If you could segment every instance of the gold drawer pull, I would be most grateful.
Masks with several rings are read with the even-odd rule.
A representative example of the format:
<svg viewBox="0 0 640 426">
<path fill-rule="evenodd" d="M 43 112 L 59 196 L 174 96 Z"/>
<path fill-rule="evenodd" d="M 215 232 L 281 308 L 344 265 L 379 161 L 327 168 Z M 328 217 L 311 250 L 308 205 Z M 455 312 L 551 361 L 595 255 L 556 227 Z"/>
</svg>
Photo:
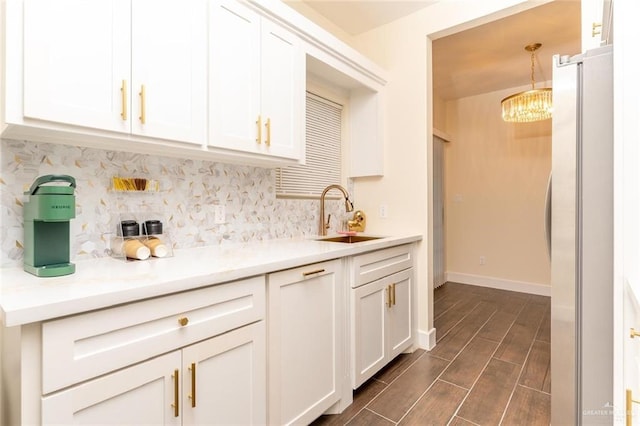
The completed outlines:
<svg viewBox="0 0 640 426">
<path fill-rule="evenodd" d="M 306 272 L 304 272 L 301 274 L 305 277 L 312 275 L 313 275 L 325 272 L 325 269 L 320 269 L 316 270 Z"/>
<path fill-rule="evenodd" d="M 386 305 L 389 309 L 391 306 L 391 286 L 388 285 L 385 290 L 386 292 Z"/>
<path fill-rule="evenodd" d="M 256 121 L 257 130 L 256 143 L 260 144 L 261 143 L 262 135 L 262 124 L 261 115 L 259 115 Z"/>
<path fill-rule="evenodd" d="M 195 408 L 196 406 L 196 365 L 195 363 L 191 363 L 191 367 L 189 369 L 191 373 L 191 395 L 188 396 L 191 400 L 191 407 Z"/>
<path fill-rule="evenodd" d="M 189 321 L 190 320 L 186 317 L 180 317 L 178 320 L 179 325 L 184 327 L 184 326 L 188 325 Z"/>
<path fill-rule="evenodd" d="M 265 125 L 266 129 L 267 136 L 266 137 L 266 142 L 265 142 L 267 146 L 270 146 L 271 140 L 271 123 L 270 118 L 267 118 Z"/>
<path fill-rule="evenodd" d="M 600 23 L 593 22 L 592 25 L 592 37 L 594 37 L 601 34 L 602 32 L 602 28 L 601 30 L 602 24 Z"/>
<path fill-rule="evenodd" d="M 174 379 L 174 403 L 170 405 L 174 408 L 174 417 L 178 417 L 179 415 L 179 370 L 175 368 L 174 373 L 172 376 Z"/>
<path fill-rule="evenodd" d="M 141 84 L 141 88 L 139 93 L 141 105 L 140 108 L 140 115 L 139 119 L 142 125 L 146 123 L 146 95 L 145 86 Z"/>
<path fill-rule="evenodd" d="M 391 285 L 391 303 L 394 307 L 396 304 L 396 285 L 395 283 Z"/>
<path fill-rule="evenodd" d="M 625 410 L 626 416 L 626 426 L 632 426 L 633 410 L 632 403 L 640 404 L 640 401 L 636 400 L 634 400 L 632 394 L 632 390 L 627 388 L 626 393 L 626 405 Z"/>
<path fill-rule="evenodd" d="M 127 89 L 127 82 L 126 80 L 122 80 L 121 91 L 121 103 L 122 101 L 121 117 L 123 121 L 126 121 L 128 117 L 127 110 L 127 102 L 128 98 Z"/>
<path fill-rule="evenodd" d="M 630 336 L 633 340 L 634 337 L 640 337 L 640 332 L 634 329 L 635 328 L 630 328 Z"/>
</svg>

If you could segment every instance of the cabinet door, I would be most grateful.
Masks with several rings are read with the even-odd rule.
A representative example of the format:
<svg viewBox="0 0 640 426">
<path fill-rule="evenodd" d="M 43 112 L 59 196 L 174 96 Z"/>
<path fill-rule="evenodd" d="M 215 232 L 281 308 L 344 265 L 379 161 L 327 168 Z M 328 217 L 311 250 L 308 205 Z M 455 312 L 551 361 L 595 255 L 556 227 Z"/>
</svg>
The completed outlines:
<svg viewBox="0 0 640 426">
<path fill-rule="evenodd" d="M 357 288 L 352 291 L 352 355 L 353 359 L 352 366 L 352 385 L 355 389 L 371 377 L 387 363 L 386 352 L 386 327 L 389 291 L 388 282 L 383 279 Z"/>
<path fill-rule="evenodd" d="M 267 152 L 271 155 L 295 159 L 302 157 L 304 153 L 304 145 L 305 139 L 303 122 L 305 107 L 305 65 L 300 43 L 294 34 L 266 19 L 262 20 L 262 48 L 261 55 L 262 77 L 261 106 L 263 122 L 263 140 Z"/>
<path fill-rule="evenodd" d="M 259 153 L 261 149 L 261 137 L 258 141 L 258 130 L 260 111 L 260 15 L 235 1 L 212 1 L 210 13 L 209 50 L 210 87 L 209 110 L 209 145 L 247 152 Z"/>
<path fill-rule="evenodd" d="M 413 269 L 408 269 L 390 277 L 392 289 L 392 307 L 387 311 L 388 317 L 387 325 L 388 335 L 387 339 L 388 351 L 388 360 L 390 361 L 409 347 L 412 342 L 412 309 L 411 280 Z"/>
<path fill-rule="evenodd" d="M 412 343 L 411 279 L 413 268 L 405 270 L 364 285 L 352 290 L 352 386 L 356 388 L 370 378 L 390 361 L 409 347 Z"/>
<path fill-rule="evenodd" d="M 346 286 L 342 279 L 340 260 L 335 260 L 275 273 L 268 276 L 269 360 L 269 424 L 308 424 L 319 416 L 340 399 L 343 379 L 344 333 L 344 293 Z"/>
<path fill-rule="evenodd" d="M 180 414 L 176 415 L 175 406 L 177 396 L 175 371 L 180 368 L 181 362 L 180 352 L 176 351 L 171 353 L 84 383 L 42 398 L 42 424 L 87 425 L 105 424 L 120 425 L 126 424 L 135 425 L 180 425 L 181 421 Z"/>
<path fill-rule="evenodd" d="M 176 0 L 134 0 L 132 4 L 132 43 L 131 47 L 132 67 L 132 85 L 131 89 L 132 105 L 132 133 L 135 134 L 203 145 L 206 139 L 207 64 L 206 57 L 207 31 L 207 0 L 191 0 L 187 2 Z"/>
<path fill-rule="evenodd" d="M 128 106 L 128 98 L 123 101 L 121 87 L 130 80 L 130 0 L 24 0 L 24 100 L 23 113 L 25 117 L 129 133 L 129 121 L 123 119 L 122 113 Z"/>
<path fill-rule="evenodd" d="M 265 328 L 264 321 L 260 321 L 183 349 L 183 414 L 184 424 L 213 425 L 236 425 L 266 424 L 266 369 Z"/>
</svg>

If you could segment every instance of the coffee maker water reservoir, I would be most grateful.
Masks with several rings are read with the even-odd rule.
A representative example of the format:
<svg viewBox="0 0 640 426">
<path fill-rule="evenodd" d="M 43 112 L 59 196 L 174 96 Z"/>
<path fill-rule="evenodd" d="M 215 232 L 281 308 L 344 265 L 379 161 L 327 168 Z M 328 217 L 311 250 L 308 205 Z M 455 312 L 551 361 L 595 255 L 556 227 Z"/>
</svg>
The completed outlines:
<svg viewBox="0 0 640 426">
<path fill-rule="evenodd" d="M 66 175 L 47 175 L 36 178 L 29 191 L 25 192 L 26 200 L 24 204 L 24 270 L 39 277 L 52 277 L 71 274 L 75 272 L 75 264 L 70 262 L 70 220 L 75 217 L 75 199 L 74 190 L 76 183 L 73 177 Z"/>
</svg>

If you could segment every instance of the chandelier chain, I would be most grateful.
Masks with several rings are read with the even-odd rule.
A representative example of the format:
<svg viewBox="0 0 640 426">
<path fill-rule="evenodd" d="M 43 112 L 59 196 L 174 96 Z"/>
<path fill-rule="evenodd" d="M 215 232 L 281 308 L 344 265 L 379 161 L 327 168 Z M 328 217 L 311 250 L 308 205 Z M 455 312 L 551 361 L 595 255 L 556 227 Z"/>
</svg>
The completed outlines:
<svg viewBox="0 0 640 426">
<path fill-rule="evenodd" d="M 532 51 L 531 54 L 531 82 L 532 90 L 535 89 L 535 79 L 534 74 L 535 66 L 534 51 Z"/>
</svg>

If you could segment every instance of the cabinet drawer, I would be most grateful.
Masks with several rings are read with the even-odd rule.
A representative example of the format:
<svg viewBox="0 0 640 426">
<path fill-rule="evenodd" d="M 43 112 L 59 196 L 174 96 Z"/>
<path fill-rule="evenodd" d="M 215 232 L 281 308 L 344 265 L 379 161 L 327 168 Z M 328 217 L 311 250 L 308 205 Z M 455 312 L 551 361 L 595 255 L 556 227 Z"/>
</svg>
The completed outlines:
<svg viewBox="0 0 640 426">
<path fill-rule="evenodd" d="M 351 287 L 355 288 L 367 283 L 371 282 L 413 266 L 413 257 L 412 244 L 403 245 L 359 255 L 353 257 L 353 278 L 351 281 Z"/>
<path fill-rule="evenodd" d="M 265 282 L 264 275 L 244 280 L 147 300 L 43 323 L 42 328 L 43 390 L 45 394 L 64 387 L 225 332 L 264 318 L 265 314 Z"/>
</svg>

